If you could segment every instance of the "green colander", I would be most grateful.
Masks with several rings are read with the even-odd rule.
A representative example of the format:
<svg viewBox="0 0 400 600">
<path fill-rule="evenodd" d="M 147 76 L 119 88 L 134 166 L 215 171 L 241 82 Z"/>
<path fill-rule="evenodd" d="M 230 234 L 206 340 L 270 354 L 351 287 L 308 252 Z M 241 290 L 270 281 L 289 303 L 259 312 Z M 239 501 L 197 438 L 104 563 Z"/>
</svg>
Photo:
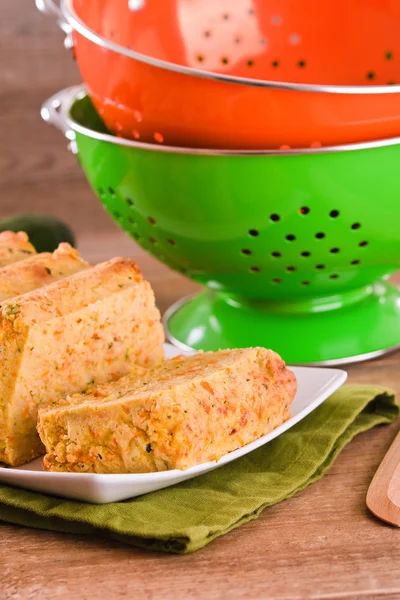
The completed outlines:
<svg viewBox="0 0 400 600">
<path fill-rule="evenodd" d="M 184 299 L 167 312 L 165 323 L 169 338 L 177 345 L 205 350 L 256 345 L 273 348 L 291 363 L 341 363 L 371 358 L 400 346 L 400 291 L 385 280 L 400 267 L 400 139 L 331 148 L 270 152 L 232 152 L 183 149 L 137 143 L 108 135 L 83 89 L 75 87 L 62 91 L 45 103 L 41 116 L 65 132 L 78 154 L 79 161 L 93 189 L 111 216 L 146 250 L 172 268 L 205 285 L 205 291 L 194 297 Z"/>
</svg>

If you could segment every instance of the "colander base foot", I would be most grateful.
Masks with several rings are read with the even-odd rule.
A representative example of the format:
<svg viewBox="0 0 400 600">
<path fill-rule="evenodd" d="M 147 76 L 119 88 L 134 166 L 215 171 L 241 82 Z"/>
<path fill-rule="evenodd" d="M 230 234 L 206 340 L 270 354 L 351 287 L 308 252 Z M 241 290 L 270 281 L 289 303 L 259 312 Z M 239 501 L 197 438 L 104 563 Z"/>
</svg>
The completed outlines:
<svg viewBox="0 0 400 600">
<path fill-rule="evenodd" d="M 363 361 L 377 357 L 400 348 L 400 290 L 393 285 L 379 283 L 368 297 L 349 306 L 318 313 L 284 314 L 277 312 L 271 313 L 255 305 L 242 306 L 230 303 L 223 296 L 210 291 L 203 292 L 198 295 L 184 299 L 173 305 L 165 314 L 164 321 L 167 337 L 171 343 L 184 349 L 216 350 L 226 348 L 254 346 L 263 346 L 276 350 L 289 364 L 335 365 Z"/>
</svg>

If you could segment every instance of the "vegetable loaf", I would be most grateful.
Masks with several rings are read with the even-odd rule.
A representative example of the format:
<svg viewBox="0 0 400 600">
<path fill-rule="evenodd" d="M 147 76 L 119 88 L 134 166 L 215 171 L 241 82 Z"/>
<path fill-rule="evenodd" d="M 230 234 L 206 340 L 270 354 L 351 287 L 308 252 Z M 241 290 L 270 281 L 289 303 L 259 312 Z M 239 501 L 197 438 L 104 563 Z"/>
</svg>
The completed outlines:
<svg viewBox="0 0 400 600">
<path fill-rule="evenodd" d="M 15 233 L 11 231 L 5 231 L 0 233 L 0 268 L 26 258 L 31 255 L 36 254 L 36 250 L 29 241 L 27 234 L 24 232 Z"/>
<path fill-rule="evenodd" d="M 277 427 L 290 417 L 290 406 L 296 391 L 296 378 L 278 355 L 262 347 L 203 353 L 171 359 L 145 372 L 137 370 L 113 383 L 67 399 L 69 405 L 39 410 L 38 430 L 47 452 L 44 461 L 44 469 L 54 471 L 112 473 L 147 472 L 171 469 L 185 469 L 209 460 L 217 460 L 222 456 L 253 441 Z"/>
<path fill-rule="evenodd" d="M 150 365 L 163 359 L 163 332 L 151 287 L 143 278 L 135 263 L 131 259 L 117 258 L 75 274 L 69 277 L 2 303 L 0 313 L 0 348 L 3 368 L 0 373 L 0 461 L 16 466 L 28 461 L 45 451 L 36 432 L 37 409 L 69 394 L 82 391 L 95 382 L 104 382 L 116 379 L 127 373 L 132 364 Z"/>
<path fill-rule="evenodd" d="M 6 266 L 0 269 L 0 302 L 18 295 L 20 295 L 58 280 L 89 267 L 88 263 L 80 257 L 78 251 L 73 248 L 67 243 L 63 243 L 52 253 L 43 253 L 30 256 L 24 259 Z"/>
</svg>

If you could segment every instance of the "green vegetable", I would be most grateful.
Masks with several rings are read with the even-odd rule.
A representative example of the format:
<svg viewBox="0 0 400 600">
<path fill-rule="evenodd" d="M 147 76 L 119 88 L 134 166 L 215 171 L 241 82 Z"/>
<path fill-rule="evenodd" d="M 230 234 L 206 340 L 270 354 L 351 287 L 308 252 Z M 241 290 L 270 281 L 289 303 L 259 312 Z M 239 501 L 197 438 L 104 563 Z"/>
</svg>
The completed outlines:
<svg viewBox="0 0 400 600">
<path fill-rule="evenodd" d="M 55 250 L 61 242 L 67 242 L 75 247 L 75 239 L 74 235 L 68 226 L 53 216 L 36 213 L 35 214 L 17 215 L 13 215 L 0 221 L 0 232 L 9 230 L 15 232 L 22 231 L 26 232 L 32 244 L 38 252 L 51 252 Z"/>
<path fill-rule="evenodd" d="M 7 306 L 6 305 L 5 311 L 6 315 L 14 315 L 19 313 L 21 309 L 20 305 L 16 304 L 11 304 Z"/>
</svg>

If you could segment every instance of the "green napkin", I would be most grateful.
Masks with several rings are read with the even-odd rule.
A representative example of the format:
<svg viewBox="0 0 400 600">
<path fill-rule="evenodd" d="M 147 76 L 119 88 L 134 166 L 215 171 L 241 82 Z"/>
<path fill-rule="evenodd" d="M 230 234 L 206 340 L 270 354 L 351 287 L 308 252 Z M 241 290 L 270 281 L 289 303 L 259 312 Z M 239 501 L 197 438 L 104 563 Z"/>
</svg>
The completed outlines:
<svg viewBox="0 0 400 600">
<path fill-rule="evenodd" d="M 37 528 L 83 534 L 106 534 L 134 546 L 174 553 L 192 552 L 206 545 L 215 538 L 257 517 L 263 509 L 290 497 L 321 477 L 332 464 L 339 453 L 354 436 L 379 424 L 391 423 L 399 416 L 399 409 L 392 391 L 379 387 L 357 386 L 345 386 L 296 426 L 266 445 L 231 463 L 212 472 L 169 488 L 127 501 L 103 505 L 96 505 L 66 500 L 0 485 L 0 520 Z"/>
</svg>

